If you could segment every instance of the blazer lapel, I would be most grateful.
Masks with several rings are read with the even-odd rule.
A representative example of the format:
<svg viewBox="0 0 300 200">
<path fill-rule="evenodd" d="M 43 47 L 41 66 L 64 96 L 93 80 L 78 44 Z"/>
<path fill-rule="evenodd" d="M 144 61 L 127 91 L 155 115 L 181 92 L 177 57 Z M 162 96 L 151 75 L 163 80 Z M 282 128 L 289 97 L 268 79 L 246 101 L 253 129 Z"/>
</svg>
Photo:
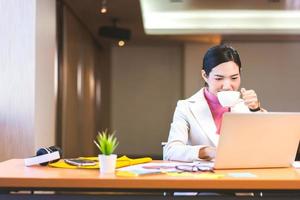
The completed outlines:
<svg viewBox="0 0 300 200">
<path fill-rule="evenodd" d="M 203 131 L 212 142 L 217 146 L 219 137 L 220 136 L 216 134 L 216 126 L 213 119 L 210 109 L 204 96 L 204 91 L 203 87 L 201 90 L 187 100 L 189 101 L 190 109 L 192 114 Z"/>
</svg>

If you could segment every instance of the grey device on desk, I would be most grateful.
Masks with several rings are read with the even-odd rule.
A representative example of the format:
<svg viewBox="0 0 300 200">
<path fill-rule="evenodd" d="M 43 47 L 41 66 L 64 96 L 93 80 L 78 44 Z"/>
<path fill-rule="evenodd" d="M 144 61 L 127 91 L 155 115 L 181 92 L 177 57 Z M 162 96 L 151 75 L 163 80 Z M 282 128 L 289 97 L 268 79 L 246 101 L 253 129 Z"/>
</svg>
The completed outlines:
<svg viewBox="0 0 300 200">
<path fill-rule="evenodd" d="M 285 167 L 290 167 L 294 161 L 297 152 L 300 136 L 300 113 L 292 112 L 267 112 L 265 113 L 226 113 L 223 118 L 217 150 L 214 165 L 214 169 L 247 168 L 262 168 Z"/>
<path fill-rule="evenodd" d="M 75 166 L 95 166 L 97 163 L 95 161 L 86 159 L 76 158 L 72 158 L 74 159 L 64 159 L 64 161 L 68 164 Z"/>
</svg>

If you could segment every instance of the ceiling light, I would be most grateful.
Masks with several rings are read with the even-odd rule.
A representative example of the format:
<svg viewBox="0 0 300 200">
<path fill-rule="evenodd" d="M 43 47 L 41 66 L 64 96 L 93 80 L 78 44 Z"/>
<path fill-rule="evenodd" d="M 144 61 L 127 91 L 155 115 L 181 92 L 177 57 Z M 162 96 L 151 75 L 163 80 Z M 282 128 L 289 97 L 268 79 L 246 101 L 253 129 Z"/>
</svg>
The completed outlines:
<svg viewBox="0 0 300 200">
<path fill-rule="evenodd" d="M 162 8 L 152 0 L 140 0 L 141 4 L 144 29 L 147 34 L 157 34 L 161 35 L 166 34 L 170 35 L 183 34 L 300 34 L 300 10 L 256 10 L 252 9 L 247 10 L 245 9 L 241 10 L 235 9 L 230 10 L 196 9 L 190 9 L 184 8 L 184 5 L 177 5 L 167 9 Z"/>
<path fill-rule="evenodd" d="M 107 12 L 107 8 L 103 7 L 100 9 L 101 14 L 105 14 Z"/>
<path fill-rule="evenodd" d="M 100 13 L 103 14 L 107 13 L 107 5 L 105 4 L 107 4 L 106 0 L 102 0 L 101 4 Z"/>
<path fill-rule="evenodd" d="M 125 45 L 125 41 L 123 40 L 119 40 L 118 42 L 118 46 L 121 47 L 123 47 Z"/>
</svg>

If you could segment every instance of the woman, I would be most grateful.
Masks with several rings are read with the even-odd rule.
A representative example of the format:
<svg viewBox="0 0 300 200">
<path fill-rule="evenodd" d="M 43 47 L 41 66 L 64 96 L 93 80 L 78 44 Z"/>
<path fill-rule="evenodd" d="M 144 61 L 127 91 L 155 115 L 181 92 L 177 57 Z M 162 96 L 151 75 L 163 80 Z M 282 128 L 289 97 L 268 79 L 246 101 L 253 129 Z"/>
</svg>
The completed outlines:
<svg viewBox="0 0 300 200">
<path fill-rule="evenodd" d="M 209 160 L 215 157 L 215 147 L 217 146 L 223 114 L 226 112 L 255 112 L 262 111 L 256 94 L 254 90 L 247 90 L 244 88 L 240 89 L 242 101 L 231 108 L 221 106 L 216 96 L 219 91 L 238 91 L 240 86 L 241 80 L 240 72 L 241 70 L 241 63 L 238 52 L 230 46 L 223 45 L 219 45 L 211 48 L 207 51 L 204 57 L 203 62 L 202 77 L 205 81 L 205 86 L 199 91 L 191 97 L 185 100 L 178 101 L 171 126 L 168 141 L 164 149 L 164 159 L 169 160 L 186 161 L 190 162 L 199 159 L 207 159 Z"/>
</svg>

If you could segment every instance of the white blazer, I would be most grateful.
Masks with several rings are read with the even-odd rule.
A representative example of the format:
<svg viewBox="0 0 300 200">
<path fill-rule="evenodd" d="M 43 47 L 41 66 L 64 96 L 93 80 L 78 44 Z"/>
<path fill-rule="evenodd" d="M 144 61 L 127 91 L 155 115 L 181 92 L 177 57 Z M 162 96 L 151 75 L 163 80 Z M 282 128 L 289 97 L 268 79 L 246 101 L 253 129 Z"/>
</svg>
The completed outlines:
<svg viewBox="0 0 300 200">
<path fill-rule="evenodd" d="M 204 88 L 203 88 L 195 94 L 189 98 L 185 100 L 179 100 L 177 104 L 171 125 L 168 141 L 164 149 L 164 160 L 168 160 L 185 161 L 189 162 L 200 159 L 198 157 L 200 148 L 208 146 L 216 147 L 218 143 L 219 135 L 216 133 L 217 129 L 208 104 L 204 96 Z M 250 112 L 247 106 L 242 102 L 237 104 L 231 108 L 231 112 Z"/>
</svg>

